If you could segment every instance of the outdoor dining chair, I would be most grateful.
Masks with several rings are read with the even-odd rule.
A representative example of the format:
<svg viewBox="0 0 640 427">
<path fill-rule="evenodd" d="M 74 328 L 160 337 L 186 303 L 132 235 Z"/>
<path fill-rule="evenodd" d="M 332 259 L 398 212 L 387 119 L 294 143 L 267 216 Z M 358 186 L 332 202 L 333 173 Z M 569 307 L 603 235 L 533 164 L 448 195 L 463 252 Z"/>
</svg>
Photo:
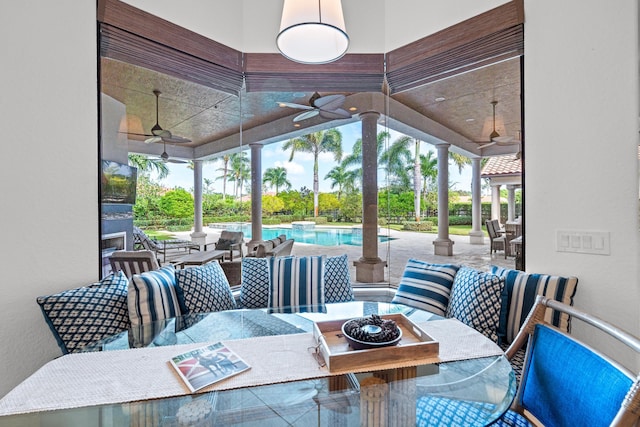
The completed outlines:
<svg viewBox="0 0 640 427">
<path fill-rule="evenodd" d="M 598 352 L 563 331 L 551 326 L 549 314 L 567 313 L 573 321 L 578 320 L 629 347 L 637 359 L 640 352 L 640 340 L 607 322 L 560 302 L 539 296 L 527 319 L 512 344 L 506 352 L 507 357 L 513 357 L 519 348 L 528 343 L 522 378 L 513 404 L 508 412 L 494 425 L 500 427 L 538 425 L 533 423 L 534 418 L 544 426 L 633 426 L 640 418 L 639 374 L 624 368 L 621 364 Z"/>
<path fill-rule="evenodd" d="M 500 235 L 495 227 L 496 222 L 487 219 L 485 223 L 490 240 L 490 253 L 498 252 L 496 251 L 501 250 L 505 251 L 506 244 L 506 240 L 504 235 Z"/>
<path fill-rule="evenodd" d="M 121 251 L 116 251 L 108 258 L 113 272 L 122 271 L 129 280 L 134 274 L 140 274 L 144 272 L 159 269 L 159 265 L 155 254 L 151 251 L 146 250 L 136 251 Z"/>
</svg>

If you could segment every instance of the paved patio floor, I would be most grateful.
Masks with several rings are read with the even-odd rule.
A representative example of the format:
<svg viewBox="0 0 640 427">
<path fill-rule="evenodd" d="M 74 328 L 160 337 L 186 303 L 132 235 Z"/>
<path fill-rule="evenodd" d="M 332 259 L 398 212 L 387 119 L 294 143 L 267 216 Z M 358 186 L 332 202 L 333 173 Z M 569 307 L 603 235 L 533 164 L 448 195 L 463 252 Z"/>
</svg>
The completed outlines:
<svg viewBox="0 0 640 427">
<path fill-rule="evenodd" d="M 490 254 L 488 237 L 485 238 L 485 243 L 480 245 L 469 243 L 469 236 L 450 235 L 450 239 L 454 241 L 452 257 L 434 255 L 433 241 L 437 238 L 437 234 L 432 234 L 381 229 L 379 234 L 391 237 L 390 241 L 378 243 L 378 256 L 383 260 L 387 261 L 388 266 L 385 270 L 385 281 L 394 284 L 399 283 L 407 260 L 413 258 L 434 263 L 452 263 L 461 264 L 487 271 L 491 265 L 496 265 L 515 269 L 515 259 L 511 257 L 505 259 L 503 251 L 494 254 Z M 350 262 L 351 276 L 354 281 L 356 276 L 355 268 L 352 263 L 362 256 L 362 246 L 346 245 L 325 246 L 295 242 L 292 251 L 292 255 L 313 255 L 324 254 L 330 256 L 347 254 Z M 202 230 L 207 233 L 207 242 L 217 242 L 221 230 L 206 227 Z M 176 232 L 175 236 L 185 239 L 190 239 L 189 232 Z"/>
</svg>

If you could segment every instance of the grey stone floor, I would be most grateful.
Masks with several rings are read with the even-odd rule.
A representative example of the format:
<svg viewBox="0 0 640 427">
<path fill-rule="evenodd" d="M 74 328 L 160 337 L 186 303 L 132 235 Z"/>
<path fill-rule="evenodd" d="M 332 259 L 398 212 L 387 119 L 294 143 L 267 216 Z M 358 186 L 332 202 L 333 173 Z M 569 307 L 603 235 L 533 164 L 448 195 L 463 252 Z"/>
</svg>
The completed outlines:
<svg viewBox="0 0 640 427">
<path fill-rule="evenodd" d="M 485 238 L 484 245 L 470 244 L 468 236 L 461 236 L 451 235 L 450 239 L 454 241 L 452 257 L 434 255 L 433 241 L 437 238 L 437 234 L 431 234 L 390 230 L 382 228 L 379 235 L 387 235 L 391 238 L 386 242 L 380 242 L 378 248 L 378 256 L 383 260 L 387 261 L 388 266 L 385 270 L 385 281 L 394 284 L 399 283 L 407 260 L 413 258 L 434 263 L 453 263 L 465 265 L 486 271 L 492 265 L 515 268 L 515 260 L 511 257 L 505 259 L 503 251 L 491 254 L 489 248 L 489 237 Z M 362 256 L 362 246 L 346 245 L 324 246 L 295 242 L 292 251 L 292 255 L 319 255 L 324 254 L 329 256 L 347 254 L 350 262 L 352 281 L 356 278 L 355 268 L 352 263 Z M 207 242 L 216 242 L 221 230 L 206 227 L 202 230 L 207 233 Z M 174 233 L 178 238 L 190 239 L 189 232 Z"/>
</svg>

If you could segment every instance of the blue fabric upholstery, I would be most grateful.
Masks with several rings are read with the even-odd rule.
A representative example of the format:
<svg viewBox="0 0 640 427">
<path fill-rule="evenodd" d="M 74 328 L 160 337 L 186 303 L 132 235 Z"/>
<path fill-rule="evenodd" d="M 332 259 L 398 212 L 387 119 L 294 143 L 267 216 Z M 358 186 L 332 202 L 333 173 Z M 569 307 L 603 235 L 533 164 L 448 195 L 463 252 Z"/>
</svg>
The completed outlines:
<svg viewBox="0 0 640 427">
<path fill-rule="evenodd" d="M 505 278 L 505 285 L 502 297 L 502 303 L 498 333 L 500 342 L 511 343 L 521 327 L 534 304 L 537 295 L 542 295 L 569 305 L 573 305 L 573 300 L 577 287 L 578 279 L 574 277 L 564 277 L 541 274 L 528 274 L 521 271 L 492 266 L 490 272 Z M 570 331 L 570 320 L 568 314 L 561 314 L 548 309 L 545 320 L 564 331 Z"/>
<path fill-rule="evenodd" d="M 176 271 L 176 292 L 182 314 L 209 312 L 236 309 L 236 304 L 231 289 L 225 274 L 218 262 L 212 262 L 202 266 L 183 269 Z"/>
<path fill-rule="evenodd" d="M 325 296 L 325 303 L 331 303 L 353 301 L 354 297 L 349 270 L 348 259 L 347 254 L 337 256 L 327 257 L 324 268 Z"/>
<path fill-rule="evenodd" d="M 269 258 L 264 258 L 246 257 L 242 259 L 241 274 L 240 302 L 243 308 L 265 308 L 268 306 L 269 294 L 269 285 L 270 281 L 269 274 Z"/>
<path fill-rule="evenodd" d="M 279 312 L 283 313 L 294 312 L 326 312 L 324 292 L 324 256 L 314 256 L 296 257 L 270 257 L 270 285 L 268 305 L 270 312 Z"/>
<path fill-rule="evenodd" d="M 135 326 L 182 315 L 180 308 L 175 289 L 175 269 L 173 265 L 169 265 L 159 269 L 132 276 L 128 288 L 128 306 L 131 325 Z"/>
<path fill-rule="evenodd" d="M 531 345 L 532 351 L 529 364 L 525 369 L 525 377 L 522 381 L 523 392 L 521 404 L 546 426 L 587 426 L 591 427 L 608 426 L 617 413 L 626 394 L 634 381 L 618 369 L 608 361 L 567 336 L 547 326 L 536 325 Z"/>
<path fill-rule="evenodd" d="M 414 259 L 409 259 L 406 265 L 398 288 L 392 301 L 394 303 L 399 303 L 410 306 L 429 311 L 439 315 L 444 316 L 449 302 L 451 291 L 456 274 L 461 267 L 457 265 L 447 264 L 432 264 L 422 261 Z"/>
<path fill-rule="evenodd" d="M 497 334 L 501 304 L 501 294 L 504 287 L 504 279 L 500 277 L 486 272 L 482 272 L 468 267 L 462 267 L 455 276 L 449 304 L 446 311 L 446 317 L 455 318 L 472 327 L 496 343 L 498 339 Z"/>
<path fill-rule="evenodd" d="M 64 354 L 78 351 L 89 344 L 128 329 L 130 323 L 127 308 L 127 288 L 128 280 L 124 272 L 120 271 L 104 278 L 101 282 L 89 286 L 64 291 L 53 295 L 39 296 L 36 300 L 40 307 L 47 323 L 55 337 L 59 346 Z"/>
<path fill-rule="evenodd" d="M 421 427 L 483 427 L 484 423 L 476 421 L 484 418 L 495 410 L 495 405 L 489 403 L 455 400 L 437 396 L 425 396 L 418 399 L 416 405 L 416 426 Z"/>
<path fill-rule="evenodd" d="M 509 410 L 498 420 L 491 425 L 491 427 L 529 427 L 533 425 L 521 415 L 511 410 Z"/>
</svg>

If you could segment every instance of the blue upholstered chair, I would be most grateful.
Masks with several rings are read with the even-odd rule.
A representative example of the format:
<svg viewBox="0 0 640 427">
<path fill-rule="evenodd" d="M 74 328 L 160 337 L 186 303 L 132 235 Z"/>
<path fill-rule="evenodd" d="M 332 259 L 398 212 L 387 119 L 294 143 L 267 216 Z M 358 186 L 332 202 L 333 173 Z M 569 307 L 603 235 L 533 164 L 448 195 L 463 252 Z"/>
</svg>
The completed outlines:
<svg viewBox="0 0 640 427">
<path fill-rule="evenodd" d="M 638 391 L 639 373 L 629 371 L 614 361 L 599 353 L 545 321 L 545 314 L 549 309 L 570 315 L 572 321 L 579 320 L 630 347 L 633 352 L 640 353 L 640 340 L 608 323 L 560 302 L 539 296 L 526 321 L 506 354 L 510 358 L 522 344 L 529 340 L 522 378 L 513 406 L 494 426 L 529 426 L 532 415 L 545 426 L 635 426 L 640 416 L 640 395 Z"/>
</svg>

